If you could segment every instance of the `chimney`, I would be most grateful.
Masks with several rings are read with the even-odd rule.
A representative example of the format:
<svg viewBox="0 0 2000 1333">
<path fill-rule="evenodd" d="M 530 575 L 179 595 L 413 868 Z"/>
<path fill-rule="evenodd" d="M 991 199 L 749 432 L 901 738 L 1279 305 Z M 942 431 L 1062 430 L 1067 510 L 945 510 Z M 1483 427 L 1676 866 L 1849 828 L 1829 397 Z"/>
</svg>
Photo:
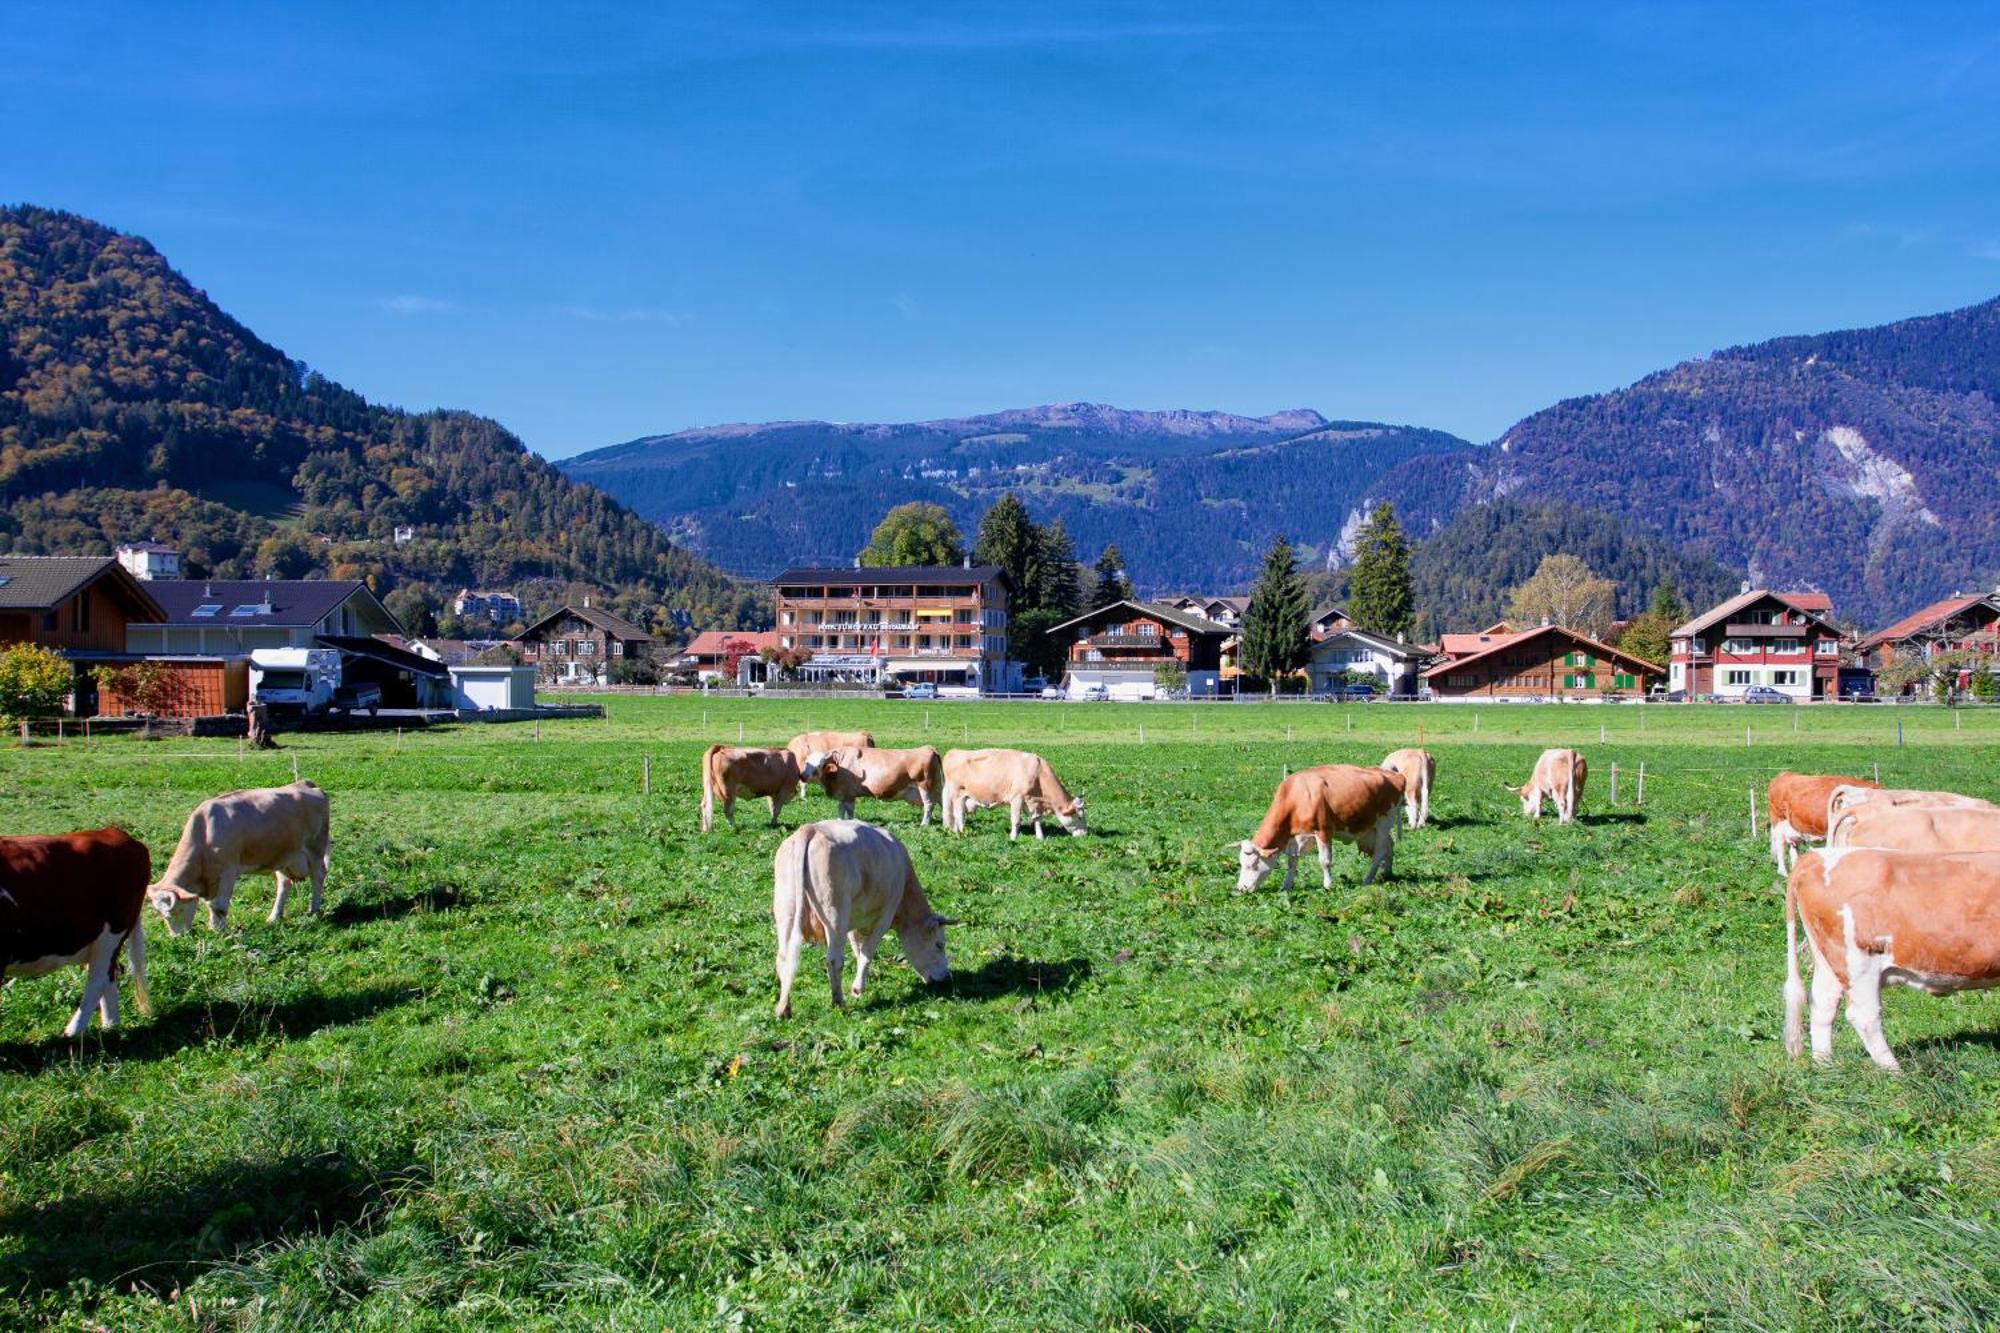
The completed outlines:
<svg viewBox="0 0 2000 1333">
<path fill-rule="evenodd" d="M 204 581 L 204 587 L 203 594 L 205 598 L 213 596 L 212 585 L 209 581 Z"/>
<path fill-rule="evenodd" d="M 272 614 L 273 607 L 270 581 L 267 579 L 258 613 L 265 615 Z"/>
<path fill-rule="evenodd" d="M 970 555 L 968 554 L 963 557 L 962 567 L 968 571 L 972 566 Z"/>
<path fill-rule="evenodd" d="M 1746 579 L 1740 583 L 1739 594 L 1746 594 L 1752 591 L 1752 586 L 1750 581 Z"/>
<path fill-rule="evenodd" d="M 582 604 L 585 609 L 591 608 L 591 595 L 587 593 L 583 595 Z"/>
</svg>

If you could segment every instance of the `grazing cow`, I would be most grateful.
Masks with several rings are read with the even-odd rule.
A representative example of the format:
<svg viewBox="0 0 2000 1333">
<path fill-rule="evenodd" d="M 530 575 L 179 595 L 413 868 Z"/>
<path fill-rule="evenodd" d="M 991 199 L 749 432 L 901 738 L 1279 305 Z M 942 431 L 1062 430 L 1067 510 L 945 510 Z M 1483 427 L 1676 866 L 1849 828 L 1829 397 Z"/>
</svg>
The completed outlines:
<svg viewBox="0 0 2000 1333">
<path fill-rule="evenodd" d="M 720 800 L 724 815 L 734 827 L 734 806 L 738 797 L 769 798 L 771 826 L 777 826 L 782 806 L 797 797 L 802 780 L 797 759 L 789 749 L 740 748 L 718 744 L 709 746 L 702 760 L 701 830 L 705 833 L 712 830 L 715 804 Z"/>
<path fill-rule="evenodd" d="M 1914 807 L 1944 809 L 2000 809 L 1989 801 L 1950 792 L 1915 789 L 1885 789 L 1872 784 L 1845 784 L 1834 787 L 1827 801 L 1826 827 L 1830 827 L 1844 811 L 1868 806 L 1906 808 Z"/>
<path fill-rule="evenodd" d="M 1794 1059 L 1802 1053 L 1801 1011 L 1807 998 L 1798 968 L 1797 931 L 1802 918 L 1813 962 L 1810 1017 L 1812 1058 L 1823 1064 L 1831 1061 L 1834 1012 L 1845 997 L 1847 1016 L 1875 1064 L 1889 1071 L 1900 1068 L 1881 1030 L 1881 986 L 1902 984 L 1936 995 L 2000 985 L 2000 852 L 1942 853 L 1855 848 L 1828 849 L 1801 856 L 1786 884 L 1787 969 L 1784 987 L 1786 1050 Z"/>
<path fill-rule="evenodd" d="M 788 836 L 775 853 L 773 910 L 779 995 L 774 1013 L 780 1019 L 791 1016 L 790 998 L 803 944 L 808 939 L 825 943 L 833 1004 L 842 1007 L 843 941 L 852 946 L 858 963 L 851 994 L 859 996 L 884 933 L 895 928 L 909 964 L 930 984 L 950 977 L 943 927 L 957 923 L 932 911 L 906 850 L 891 832 L 862 822 L 842 820 L 805 824 Z"/>
<path fill-rule="evenodd" d="M 1575 817 L 1587 774 L 1587 762 L 1579 752 L 1569 749 L 1552 748 L 1544 750 L 1538 759 L 1528 785 L 1513 789 L 1521 798 L 1523 815 L 1539 820 L 1544 798 L 1554 803 L 1559 824 L 1570 824 Z"/>
<path fill-rule="evenodd" d="M 329 857 L 329 807 L 327 795 L 312 781 L 302 780 L 283 787 L 232 792 L 205 800 L 192 811 L 168 866 L 147 895 L 165 921 L 170 935 L 178 935 L 192 926 L 195 902 L 206 899 L 210 928 L 223 929 L 237 877 L 246 872 L 274 871 L 277 891 L 267 919 L 274 923 L 281 919 L 291 882 L 310 879 L 309 915 L 320 915 Z"/>
<path fill-rule="evenodd" d="M 1430 789 L 1436 772 L 1436 762 L 1427 750 L 1415 748 L 1398 749 L 1385 757 L 1380 766 L 1384 770 L 1401 775 L 1405 781 L 1405 814 L 1407 827 L 1414 829 L 1426 825 L 1428 818 Z"/>
<path fill-rule="evenodd" d="M 1800 845 L 1809 840 L 1825 840 L 1828 829 L 1828 806 L 1833 791 L 1841 786 L 1879 790 L 1879 784 L 1862 778 L 1839 775 L 1815 775 L 1783 771 L 1774 776 L 1767 789 L 1767 807 L 1770 851 L 1779 873 L 1788 873 Z"/>
<path fill-rule="evenodd" d="M 1898 806 L 1866 804 L 1843 811 L 1834 823 L 1827 841 L 1828 848 L 1852 847 L 1938 852 L 2000 851 L 2000 810 L 1927 806 Z"/>
<path fill-rule="evenodd" d="M 929 824 L 933 807 L 941 801 L 943 789 L 942 761 L 935 747 L 926 746 L 907 750 L 856 748 L 813 754 L 803 771 L 805 779 L 817 782 L 823 791 L 837 802 L 841 819 L 853 819 L 857 800 L 864 795 L 881 800 L 904 800 L 922 808 L 921 824 Z"/>
<path fill-rule="evenodd" d="M 1394 825 L 1405 794 L 1404 777 L 1381 769 L 1347 765 L 1329 765 L 1299 771 L 1283 778 L 1255 835 L 1239 844 L 1239 892 L 1253 891 L 1270 875 L 1281 852 L 1288 858 L 1281 890 L 1288 893 L 1294 882 L 1300 852 L 1307 843 L 1316 843 L 1324 887 L 1331 888 L 1331 844 L 1349 842 L 1372 860 L 1362 882 L 1368 884 L 1392 871 Z"/>
<path fill-rule="evenodd" d="M 86 979 L 82 1002 L 63 1032 L 73 1038 L 85 1031 L 94 1008 L 103 1030 L 117 1027 L 119 991 L 115 972 L 119 952 L 129 938 L 134 999 L 142 1015 L 152 1012 L 146 984 L 142 914 L 151 864 L 147 847 L 118 828 L 107 828 L 55 836 L 0 837 L 0 980 L 9 975 L 39 976 L 73 964 L 85 967 Z"/>
<path fill-rule="evenodd" d="M 793 737 L 786 747 L 792 754 L 802 775 L 815 754 L 824 754 L 841 749 L 866 749 L 876 747 L 872 734 L 866 731 L 843 732 L 833 731 L 805 732 Z"/>
<path fill-rule="evenodd" d="M 980 808 L 1007 805 L 1010 815 L 1010 840 L 1017 840 L 1024 813 L 1032 820 L 1036 839 L 1043 838 L 1043 818 L 1051 814 L 1072 836 L 1085 836 L 1087 829 L 1083 798 L 1071 796 L 1043 757 L 1034 753 L 1009 749 L 949 750 L 943 760 L 943 819 L 948 830 L 963 833 L 967 813 Z"/>
</svg>

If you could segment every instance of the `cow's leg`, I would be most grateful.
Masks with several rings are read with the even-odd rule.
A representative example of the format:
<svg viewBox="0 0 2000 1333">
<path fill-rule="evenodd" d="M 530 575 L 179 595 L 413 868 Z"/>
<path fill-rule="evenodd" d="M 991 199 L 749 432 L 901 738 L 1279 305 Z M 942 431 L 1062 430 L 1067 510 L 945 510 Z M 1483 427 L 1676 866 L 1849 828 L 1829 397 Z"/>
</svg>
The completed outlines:
<svg viewBox="0 0 2000 1333">
<path fill-rule="evenodd" d="M 64 1031 L 66 1037 L 74 1038 L 82 1034 L 87 1028 L 92 1011 L 98 1008 L 107 988 L 115 985 L 110 976 L 111 966 L 119 937 L 106 929 L 92 946 L 85 963 L 86 982 L 81 1003 Z"/>
<path fill-rule="evenodd" d="M 796 975 L 803 943 L 803 934 L 796 921 L 785 924 L 780 931 L 775 963 L 779 984 L 779 994 L 775 1011 L 776 1017 L 782 1019 L 791 1016 L 791 991 Z"/>
<path fill-rule="evenodd" d="M 875 930 L 865 938 L 856 933 L 852 940 L 857 962 L 857 973 L 851 988 L 851 994 L 857 997 L 861 995 L 869 970 L 878 952 L 883 938 L 889 926 L 889 920 L 886 914 Z"/>
<path fill-rule="evenodd" d="M 1788 858 L 1790 825 L 1786 819 L 1778 819 L 1771 823 L 1769 831 L 1769 848 L 1773 861 L 1781 874 L 1789 874 Z"/>
<path fill-rule="evenodd" d="M 315 853 L 308 853 L 308 875 L 311 885 L 311 892 L 308 908 L 308 915 L 315 918 L 322 915 L 324 903 L 324 889 L 329 866 L 329 857 L 326 849 L 322 848 Z"/>
<path fill-rule="evenodd" d="M 1022 813 L 1022 802 L 1016 798 L 1009 802 L 1010 822 L 1010 831 L 1009 838 L 1010 842 L 1018 840 Z"/>
<path fill-rule="evenodd" d="M 918 785 L 912 789 L 916 794 L 918 803 L 921 807 L 922 813 L 920 821 L 920 827 L 929 825 L 932 815 L 932 802 L 928 789 Z"/>
<path fill-rule="evenodd" d="M 782 808 L 783 802 L 779 794 L 774 791 L 768 798 L 770 813 L 770 824 L 773 828 L 779 825 L 779 815 Z"/>
<path fill-rule="evenodd" d="M 1816 1063 L 1824 1065 L 1832 1062 L 1832 1030 L 1842 991 L 1841 985 L 1831 966 L 1822 954 L 1816 940 L 1809 938 L 1813 968 L 1810 998 L 1809 1022 L 1812 1057 Z"/>
<path fill-rule="evenodd" d="M 839 801 L 838 806 L 840 817 L 845 820 L 851 820 L 855 817 L 856 802 L 855 798 L 847 798 Z"/>
<path fill-rule="evenodd" d="M 267 918 L 268 922 L 275 924 L 281 919 L 291 881 L 285 870 L 274 871 L 276 886 L 274 900 Z"/>
<path fill-rule="evenodd" d="M 1297 839 L 1292 839 L 1286 847 L 1287 867 L 1281 886 L 1281 893 L 1289 894 L 1294 884 L 1299 857 L 1299 844 Z"/>
<path fill-rule="evenodd" d="M 1331 891 L 1332 885 L 1332 842 L 1323 834 L 1317 837 L 1317 854 L 1322 874 L 1323 889 Z"/>
<path fill-rule="evenodd" d="M 723 804 L 723 814 L 733 830 L 737 824 L 734 817 L 734 810 L 736 794 L 733 788 L 725 789 Z"/>
<path fill-rule="evenodd" d="M 1894 963 L 1891 955 L 1863 952 L 1856 943 L 1851 908 L 1842 907 L 1841 911 L 1848 975 L 1847 1016 L 1873 1061 L 1880 1067 L 1891 1072 L 1898 1072 L 1900 1067 L 1884 1036 L 1881 1018 L 1881 994 L 1883 973 Z"/>
<path fill-rule="evenodd" d="M 231 866 L 217 874 L 215 892 L 209 903 L 209 923 L 212 928 L 218 930 L 226 929 L 227 913 L 238 873 L 237 867 Z"/>
<path fill-rule="evenodd" d="M 119 1020 L 119 987 L 114 976 L 103 989 L 98 999 L 97 1010 L 101 1028 L 108 1031 L 117 1028 Z"/>
<path fill-rule="evenodd" d="M 1037 811 L 1031 815 L 1035 837 L 1039 841 L 1044 839 L 1043 816 L 1041 812 Z"/>
</svg>

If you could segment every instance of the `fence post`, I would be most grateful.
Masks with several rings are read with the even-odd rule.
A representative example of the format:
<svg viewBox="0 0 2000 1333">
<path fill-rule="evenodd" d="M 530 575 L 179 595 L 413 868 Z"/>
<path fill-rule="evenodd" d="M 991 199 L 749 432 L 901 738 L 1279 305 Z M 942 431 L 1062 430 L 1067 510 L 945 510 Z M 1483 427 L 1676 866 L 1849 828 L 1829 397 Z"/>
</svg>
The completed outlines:
<svg viewBox="0 0 2000 1333">
<path fill-rule="evenodd" d="M 1143 723 L 1138 725 L 1138 743 L 1142 745 L 1145 743 L 1145 735 Z"/>
<path fill-rule="evenodd" d="M 1637 777 L 1636 804 L 1643 807 L 1644 796 L 1645 774 L 1646 769 L 1645 761 L 1641 760 Z"/>
<path fill-rule="evenodd" d="M 1754 788 L 1748 791 L 1748 798 L 1750 829 L 1750 836 L 1753 842 L 1757 837 L 1757 806 L 1756 793 Z"/>
<path fill-rule="evenodd" d="M 1289 724 L 1286 729 L 1286 739 L 1287 743 L 1291 742 L 1293 738 L 1293 729 Z"/>
<path fill-rule="evenodd" d="M 1753 742 L 1752 727 L 1746 724 L 1746 747 L 1752 746 Z"/>
<path fill-rule="evenodd" d="M 1879 761 L 1873 762 L 1873 779 L 1878 786 L 1880 785 L 1880 774 Z"/>
<path fill-rule="evenodd" d="M 1475 709 L 1474 716 L 1474 724 L 1473 729 L 1476 734 L 1480 729 L 1480 711 Z"/>
<path fill-rule="evenodd" d="M 1618 804 L 1618 781 L 1619 771 L 1618 764 L 1614 761 L 1610 767 L 1610 801 L 1614 806 Z"/>
<path fill-rule="evenodd" d="M 537 717 L 534 740 L 539 743 L 542 738 L 542 734 L 541 719 Z"/>
<path fill-rule="evenodd" d="M 293 774 L 293 780 L 296 784 L 300 779 L 299 764 L 297 754 L 293 752 L 291 759 Z"/>
<path fill-rule="evenodd" d="M 744 740 L 744 724 L 739 720 L 738 730 L 739 732 L 739 744 Z"/>
<path fill-rule="evenodd" d="M 650 753 L 646 753 L 643 758 L 642 777 L 642 793 L 650 797 L 651 787 L 651 758 Z"/>
<path fill-rule="evenodd" d="M 1605 743 L 1606 739 L 1606 725 L 1600 722 L 1600 744 Z"/>
<path fill-rule="evenodd" d="M 1898 748 L 1902 748 L 1904 744 L 1904 730 L 1902 718 L 1897 718 L 1897 744 Z"/>
</svg>

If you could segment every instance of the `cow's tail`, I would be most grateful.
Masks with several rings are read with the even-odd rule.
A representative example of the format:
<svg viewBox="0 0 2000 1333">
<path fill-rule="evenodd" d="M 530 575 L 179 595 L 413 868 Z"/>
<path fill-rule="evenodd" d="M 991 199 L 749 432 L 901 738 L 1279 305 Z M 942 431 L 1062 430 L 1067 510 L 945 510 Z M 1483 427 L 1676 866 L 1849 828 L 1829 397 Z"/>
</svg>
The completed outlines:
<svg viewBox="0 0 2000 1333">
<path fill-rule="evenodd" d="M 1567 818 L 1574 818 L 1577 807 L 1577 765 L 1580 757 L 1572 750 L 1571 761 L 1566 769 L 1564 799 L 1565 808 L 1564 813 Z"/>
<path fill-rule="evenodd" d="M 711 832 L 718 782 L 716 759 L 723 746 L 715 743 L 705 751 L 702 763 L 701 786 L 701 832 Z"/>
<path fill-rule="evenodd" d="M 130 967 L 135 1006 L 142 1015 L 151 1017 L 152 1009 L 147 983 L 145 953 L 145 918 L 149 910 L 142 900 L 139 912 L 128 935 Z"/>
<path fill-rule="evenodd" d="M 1795 883 L 1797 871 L 1795 866 L 1792 874 L 1785 876 L 1786 972 L 1783 993 L 1785 1012 L 1785 1045 L 1788 1055 L 1795 1058 L 1802 1054 L 1805 993 L 1798 962 L 1798 910 Z"/>
</svg>

